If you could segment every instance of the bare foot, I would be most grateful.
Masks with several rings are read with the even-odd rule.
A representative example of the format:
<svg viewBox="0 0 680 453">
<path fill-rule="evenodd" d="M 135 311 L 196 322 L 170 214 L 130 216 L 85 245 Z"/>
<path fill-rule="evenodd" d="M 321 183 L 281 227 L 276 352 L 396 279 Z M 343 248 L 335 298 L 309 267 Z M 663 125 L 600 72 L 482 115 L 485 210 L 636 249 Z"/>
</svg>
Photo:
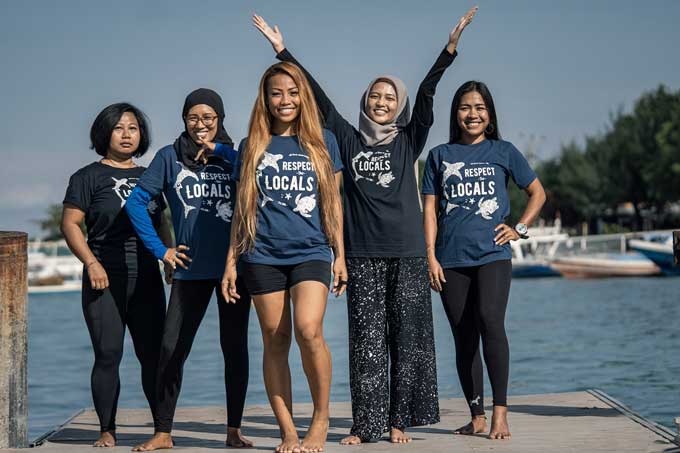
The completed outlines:
<svg viewBox="0 0 680 453">
<path fill-rule="evenodd" d="M 319 420 L 313 420 L 307 433 L 300 446 L 301 452 L 306 453 L 310 453 L 323 452 L 325 446 L 329 424 L 328 418 L 323 418 Z"/>
<path fill-rule="evenodd" d="M 93 447 L 114 447 L 116 443 L 115 432 L 113 431 L 105 431 L 100 433 L 100 437 L 94 442 Z"/>
<path fill-rule="evenodd" d="M 396 428 L 391 428 L 390 435 L 390 441 L 393 443 L 407 443 L 411 442 L 412 438 L 410 436 L 406 435 L 404 431 Z"/>
<path fill-rule="evenodd" d="M 453 434 L 464 435 L 472 435 L 478 433 L 484 432 L 488 429 L 486 421 L 486 416 L 482 415 L 480 416 L 473 416 L 471 422 L 464 426 L 454 430 Z"/>
<path fill-rule="evenodd" d="M 488 438 L 496 440 L 497 439 L 501 439 L 503 440 L 511 438 L 509 427 L 507 420 L 507 407 L 503 406 L 494 406 L 491 424 L 491 429 Z"/>
<path fill-rule="evenodd" d="M 152 451 L 162 449 L 173 449 L 173 443 L 172 438 L 170 433 L 156 432 L 150 440 L 134 447 L 131 451 Z"/>
<path fill-rule="evenodd" d="M 362 440 L 358 436 L 350 435 L 341 440 L 340 443 L 342 445 L 358 445 L 362 444 Z"/>
<path fill-rule="evenodd" d="M 242 435 L 239 428 L 228 427 L 228 431 L 227 438 L 225 444 L 227 447 L 236 448 L 249 448 L 253 447 L 253 442 L 248 439 Z"/>
<path fill-rule="evenodd" d="M 301 453 L 299 438 L 296 431 L 291 433 L 282 435 L 282 442 L 276 447 L 275 452 L 278 453 Z"/>
</svg>

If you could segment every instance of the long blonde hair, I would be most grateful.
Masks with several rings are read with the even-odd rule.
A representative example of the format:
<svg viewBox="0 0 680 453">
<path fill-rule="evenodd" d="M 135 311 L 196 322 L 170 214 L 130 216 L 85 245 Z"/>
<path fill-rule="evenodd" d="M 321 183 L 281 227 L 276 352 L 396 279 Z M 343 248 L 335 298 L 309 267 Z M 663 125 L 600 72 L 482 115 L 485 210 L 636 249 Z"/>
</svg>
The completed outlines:
<svg viewBox="0 0 680 453">
<path fill-rule="evenodd" d="M 307 153 L 317 177 L 321 220 L 323 230 L 331 246 L 337 244 L 340 223 L 339 210 L 340 202 L 338 188 L 335 181 L 333 164 L 323 138 L 320 113 L 308 81 L 299 67 L 291 63 L 283 62 L 270 66 L 263 75 L 260 81 L 258 94 L 250 118 L 247 143 L 243 152 L 240 178 L 237 199 L 237 223 L 231 227 L 236 229 L 232 237 L 237 256 L 253 248 L 255 240 L 257 221 L 257 209 L 259 193 L 256 181 L 257 167 L 271 141 L 272 136 L 271 131 L 274 119 L 267 106 L 267 87 L 270 77 L 279 74 L 285 74 L 292 78 L 299 90 L 300 110 L 294 128 L 300 145 Z"/>
</svg>

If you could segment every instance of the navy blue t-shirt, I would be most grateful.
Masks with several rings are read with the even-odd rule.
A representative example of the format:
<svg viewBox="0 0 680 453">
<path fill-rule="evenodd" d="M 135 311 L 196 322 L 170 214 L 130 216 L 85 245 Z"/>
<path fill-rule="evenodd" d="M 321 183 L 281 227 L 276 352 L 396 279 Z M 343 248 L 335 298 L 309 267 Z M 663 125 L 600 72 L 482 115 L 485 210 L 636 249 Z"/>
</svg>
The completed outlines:
<svg viewBox="0 0 680 453">
<path fill-rule="evenodd" d="M 279 265 L 297 264 L 313 260 L 332 261 L 330 246 L 321 224 L 317 177 L 307 153 L 300 145 L 296 136 L 274 136 L 256 170 L 258 189 L 259 193 L 256 234 L 254 249 L 242 255 L 243 261 L 256 264 Z M 323 136 L 336 172 L 342 171 L 342 165 L 336 140 L 331 132 L 324 130 Z M 237 180 L 240 173 L 241 160 L 239 159 L 233 174 Z M 244 148 L 246 139 L 239 145 L 239 158 Z"/>
<path fill-rule="evenodd" d="M 193 259 L 186 270 L 178 266 L 173 278 L 190 280 L 222 278 L 229 244 L 232 217 L 236 198 L 236 184 L 232 177 L 233 165 L 218 157 L 211 156 L 207 164 L 194 171 L 187 168 L 179 161 L 172 144 L 160 149 L 138 182 L 139 186 L 154 196 L 163 191 L 171 210 L 176 245 L 187 245 L 191 249 L 186 253 Z"/>
<path fill-rule="evenodd" d="M 429 152 L 424 172 L 422 194 L 439 196 L 438 231 L 435 248 L 436 257 L 443 268 L 471 266 L 485 264 L 496 260 L 511 259 L 510 244 L 499 246 L 494 243 L 495 227 L 504 222 L 511 210 L 507 191 L 508 179 L 512 179 L 523 190 L 536 179 L 536 175 L 522 154 L 508 141 L 485 140 L 475 145 L 441 144 Z"/>
</svg>

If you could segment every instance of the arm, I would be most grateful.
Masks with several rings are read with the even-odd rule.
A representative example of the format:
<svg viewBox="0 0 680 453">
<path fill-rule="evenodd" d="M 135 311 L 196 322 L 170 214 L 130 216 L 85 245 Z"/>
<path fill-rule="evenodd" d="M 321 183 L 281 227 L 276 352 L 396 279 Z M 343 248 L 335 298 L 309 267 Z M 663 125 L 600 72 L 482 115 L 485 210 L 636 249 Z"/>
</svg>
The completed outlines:
<svg viewBox="0 0 680 453">
<path fill-rule="evenodd" d="M 88 245 L 80 226 L 84 219 L 85 214 L 82 210 L 71 204 L 65 203 L 63 209 L 62 215 L 61 230 L 69 248 L 78 259 L 84 264 L 88 274 L 92 288 L 96 290 L 103 290 L 109 286 L 108 277 L 105 270 L 94 255 Z"/>
<path fill-rule="evenodd" d="M 126 202 L 125 208 L 133 226 L 142 241 L 155 257 L 175 269 L 177 264 L 186 269 L 188 268 L 184 261 L 190 262 L 192 260 L 182 252 L 190 249 L 182 244 L 176 248 L 166 246 L 163 242 L 154 228 L 151 218 L 147 210 L 147 206 L 153 195 L 138 184 L 133 190 Z"/>
<path fill-rule="evenodd" d="M 348 276 L 345 259 L 343 220 L 343 213 L 340 193 L 340 189 L 342 182 L 342 172 L 336 172 L 335 176 L 335 180 L 338 192 L 337 202 L 335 208 L 338 221 L 338 226 L 335 243 L 333 249 L 335 259 L 333 265 L 333 272 L 334 278 L 332 292 L 338 297 L 343 294 L 346 289 Z"/>
<path fill-rule="evenodd" d="M 160 224 L 157 230 L 159 236 L 165 246 L 169 248 L 174 247 L 174 241 L 172 233 L 170 229 L 170 225 L 167 219 L 166 214 L 167 211 L 163 211 L 161 214 L 161 219 Z M 164 268 L 165 280 L 167 284 L 171 284 L 173 276 L 174 270 L 169 264 L 164 262 Z"/>
<path fill-rule="evenodd" d="M 437 220 L 437 208 L 439 204 L 439 197 L 435 195 L 424 194 L 424 210 L 423 214 L 426 249 L 429 271 L 429 275 L 430 285 L 432 289 L 438 292 L 442 290 L 441 282 L 446 282 L 443 270 L 435 255 L 435 246 L 438 229 Z"/>
<path fill-rule="evenodd" d="M 238 158 L 238 152 L 227 144 L 210 142 L 203 142 L 203 146 L 198 152 L 193 161 L 201 161 L 204 165 L 208 163 L 208 158 L 212 155 L 219 157 L 228 162 L 234 164 Z"/>
<path fill-rule="evenodd" d="M 529 226 L 539 215 L 543 205 L 546 200 L 545 190 L 537 177 L 524 189 L 528 195 L 529 199 L 526 207 L 518 223 L 523 223 Z M 499 232 L 494 239 L 497 245 L 503 245 L 512 240 L 517 240 L 521 238 L 515 229 L 505 224 L 500 224 L 494 230 Z"/>
<path fill-rule="evenodd" d="M 277 25 L 272 29 L 261 16 L 253 15 L 253 24 L 268 40 L 276 53 L 276 58 L 282 61 L 293 63 L 299 67 L 304 73 L 309 82 L 315 97 L 318 106 L 325 121 L 325 126 L 333 132 L 339 138 L 346 135 L 355 133 L 354 127 L 341 116 L 322 88 L 312 76 L 296 59 L 285 47 L 282 35 Z"/>
<path fill-rule="evenodd" d="M 457 55 L 457 46 L 461 35 L 466 26 L 470 23 L 478 8 L 474 6 L 460 19 L 456 26 L 450 33 L 446 47 L 440 54 L 420 85 L 416 97 L 411 120 L 404 131 L 411 138 L 414 161 L 418 158 L 425 145 L 429 131 L 434 121 L 433 106 L 433 100 L 437 86 L 445 71 L 452 63 Z"/>
<path fill-rule="evenodd" d="M 232 225 L 230 233 L 230 242 L 225 265 L 225 269 L 221 283 L 221 289 L 224 299 L 229 303 L 236 303 L 240 296 L 237 291 L 236 287 L 237 273 L 237 264 L 239 256 L 236 251 L 235 245 L 236 237 L 236 227 L 240 222 L 241 214 L 237 204 L 232 220 Z M 238 195 L 238 185 L 236 192 Z"/>
</svg>

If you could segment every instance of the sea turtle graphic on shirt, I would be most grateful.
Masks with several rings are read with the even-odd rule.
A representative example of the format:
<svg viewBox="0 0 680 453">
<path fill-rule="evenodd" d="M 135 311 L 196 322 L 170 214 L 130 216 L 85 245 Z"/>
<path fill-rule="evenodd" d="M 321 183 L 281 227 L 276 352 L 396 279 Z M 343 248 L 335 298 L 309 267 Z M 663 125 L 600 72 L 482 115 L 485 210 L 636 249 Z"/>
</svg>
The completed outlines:
<svg viewBox="0 0 680 453">
<path fill-rule="evenodd" d="M 231 202 L 227 200 L 219 200 L 215 206 L 216 212 L 215 216 L 221 218 L 223 221 L 228 222 L 231 220 L 233 214 L 233 210 L 231 207 Z"/>
<path fill-rule="evenodd" d="M 308 218 L 312 218 L 311 212 L 316 208 L 316 203 L 315 194 L 310 195 L 302 197 L 302 194 L 298 194 L 295 199 L 296 206 L 292 211 L 297 212 L 304 217 Z"/>
<path fill-rule="evenodd" d="M 149 201 L 149 202 L 147 206 L 147 210 L 149 213 L 150 214 L 154 214 L 159 207 L 158 203 L 154 200 Z"/>
<path fill-rule="evenodd" d="M 380 185 L 385 188 L 389 187 L 390 182 L 392 182 L 395 178 L 392 172 L 391 171 L 389 172 L 380 174 L 378 178 L 378 185 Z"/>
<path fill-rule="evenodd" d="M 484 200 L 483 196 L 478 203 L 478 209 L 474 214 L 480 214 L 483 218 L 488 220 L 492 220 L 491 216 L 499 207 L 497 201 L 497 197 L 490 199 Z"/>
</svg>

